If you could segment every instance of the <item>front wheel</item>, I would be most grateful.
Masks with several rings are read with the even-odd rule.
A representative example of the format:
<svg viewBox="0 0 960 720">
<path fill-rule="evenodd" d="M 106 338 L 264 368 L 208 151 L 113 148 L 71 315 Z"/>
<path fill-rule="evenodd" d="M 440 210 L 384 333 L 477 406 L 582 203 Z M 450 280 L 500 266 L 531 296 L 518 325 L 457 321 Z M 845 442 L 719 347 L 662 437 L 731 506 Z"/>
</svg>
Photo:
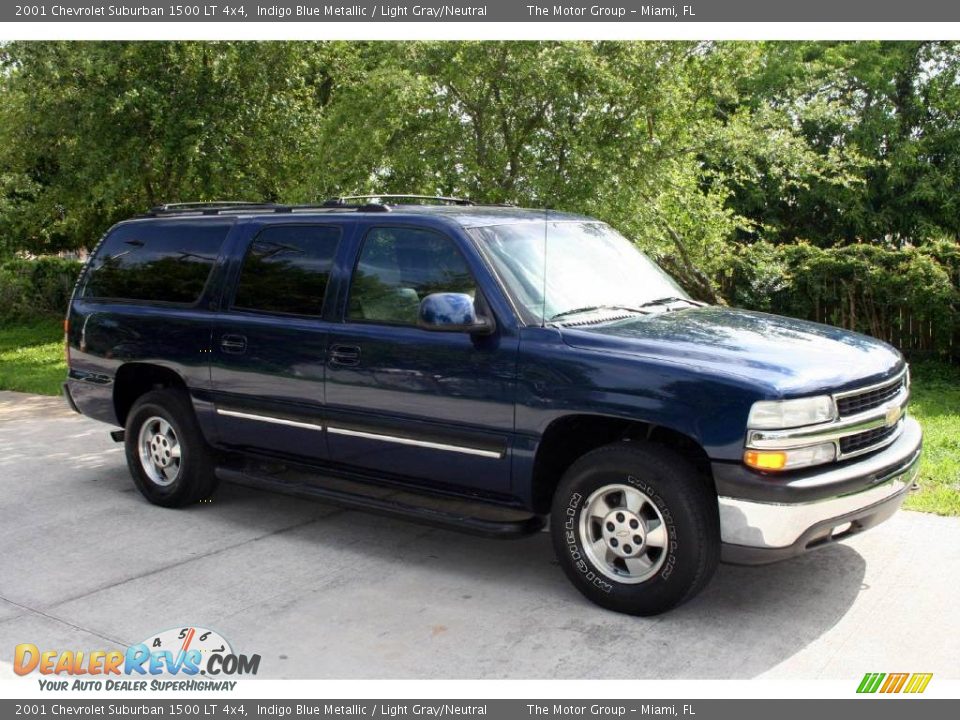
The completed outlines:
<svg viewBox="0 0 960 720">
<path fill-rule="evenodd" d="M 707 584 L 719 563 L 720 549 L 719 526 L 716 498 L 695 468 L 667 448 L 648 444 L 617 443 L 594 450 L 576 461 L 564 475 L 554 496 L 551 519 L 552 538 L 559 562 L 574 585 L 588 598 L 606 608 L 634 615 L 654 615 L 670 609 L 693 597 Z"/>
</svg>

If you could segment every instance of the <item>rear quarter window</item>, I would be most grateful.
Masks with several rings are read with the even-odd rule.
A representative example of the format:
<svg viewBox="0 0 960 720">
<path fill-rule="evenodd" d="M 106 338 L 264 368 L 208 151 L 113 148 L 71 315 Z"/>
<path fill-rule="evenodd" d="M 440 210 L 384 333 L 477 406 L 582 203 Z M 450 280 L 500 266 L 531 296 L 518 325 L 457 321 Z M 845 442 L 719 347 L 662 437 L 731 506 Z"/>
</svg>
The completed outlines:
<svg viewBox="0 0 960 720">
<path fill-rule="evenodd" d="M 105 238 L 88 269 L 82 296 L 88 298 L 116 299 L 187 304 L 195 303 L 201 295 L 224 240 L 231 226 L 231 221 L 215 221 L 195 222 L 179 221 L 136 222 L 120 225 Z"/>
</svg>

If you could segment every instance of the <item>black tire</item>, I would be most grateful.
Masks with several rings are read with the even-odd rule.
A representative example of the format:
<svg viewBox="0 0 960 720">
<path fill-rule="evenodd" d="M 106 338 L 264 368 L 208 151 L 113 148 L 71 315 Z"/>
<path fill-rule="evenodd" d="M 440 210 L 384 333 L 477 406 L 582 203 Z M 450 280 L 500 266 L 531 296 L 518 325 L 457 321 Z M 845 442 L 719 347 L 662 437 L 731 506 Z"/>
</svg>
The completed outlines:
<svg viewBox="0 0 960 720">
<path fill-rule="evenodd" d="M 204 439 L 188 396 L 185 392 L 167 388 L 144 393 L 134 404 L 128 415 L 125 431 L 125 446 L 127 463 L 135 484 L 139 490 L 151 503 L 165 507 L 183 507 L 209 498 L 217 487 L 214 453 Z M 173 445 L 156 445 L 156 453 L 169 465 L 162 469 L 141 458 L 141 431 L 146 423 L 151 426 L 144 432 L 150 437 L 159 438 L 160 434 L 152 431 L 164 426 L 157 419 L 167 422 L 172 432 L 162 435 L 167 440 L 174 439 L 179 449 L 179 460 L 176 468 L 171 469 Z M 152 457 L 152 451 L 147 451 L 148 457 Z"/>
<path fill-rule="evenodd" d="M 581 457 L 565 473 L 553 498 L 550 532 L 559 563 L 573 584 L 589 599 L 605 608 L 633 615 L 655 615 L 671 609 L 695 596 L 710 581 L 720 559 L 719 518 L 715 494 L 693 466 L 670 449 L 648 443 L 623 443 L 601 447 Z M 617 485 L 622 488 L 624 503 L 629 495 L 636 508 L 639 499 L 642 510 L 624 517 L 617 512 Z M 637 520 L 647 529 L 634 547 L 623 545 L 637 539 L 631 528 Z M 595 519 L 610 508 L 609 522 Z M 592 549 L 585 548 L 585 540 L 593 539 Z M 622 557 L 616 553 L 633 552 L 634 557 Z M 586 515 L 589 501 L 595 512 Z"/>
</svg>

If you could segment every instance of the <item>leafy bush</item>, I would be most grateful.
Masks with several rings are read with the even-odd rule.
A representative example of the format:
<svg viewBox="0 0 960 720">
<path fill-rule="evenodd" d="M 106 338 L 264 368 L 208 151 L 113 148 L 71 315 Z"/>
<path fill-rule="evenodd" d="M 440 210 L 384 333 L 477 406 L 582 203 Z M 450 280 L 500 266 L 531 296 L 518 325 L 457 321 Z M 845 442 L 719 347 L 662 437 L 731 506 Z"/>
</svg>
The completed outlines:
<svg viewBox="0 0 960 720">
<path fill-rule="evenodd" d="M 0 324 L 10 324 L 48 317 L 61 316 L 65 314 L 68 302 L 82 265 L 79 261 L 52 257 L 29 259 L 13 257 L 0 261 Z"/>
<path fill-rule="evenodd" d="M 862 332 L 887 341 L 909 353 L 917 353 L 960 356 L 958 311 L 960 307 L 960 252 L 954 242 L 940 241 L 921 246 L 896 249 L 864 244 L 822 248 L 805 243 L 777 246 L 764 242 L 736 247 L 722 283 L 725 295 L 732 304 L 831 324 Z"/>
</svg>

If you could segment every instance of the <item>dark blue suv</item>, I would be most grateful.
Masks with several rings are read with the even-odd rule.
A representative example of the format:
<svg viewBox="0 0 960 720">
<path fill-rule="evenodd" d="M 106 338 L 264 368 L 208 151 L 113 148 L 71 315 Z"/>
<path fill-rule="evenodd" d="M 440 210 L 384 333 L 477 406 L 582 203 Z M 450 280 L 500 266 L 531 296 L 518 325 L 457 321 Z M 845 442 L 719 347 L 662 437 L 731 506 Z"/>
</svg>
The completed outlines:
<svg viewBox="0 0 960 720">
<path fill-rule="evenodd" d="M 113 227 L 98 245 L 78 283 L 68 314 L 68 401 L 84 415 L 118 426 L 135 483 L 149 501 L 172 508 L 207 499 L 221 479 L 269 487 L 352 507 L 503 538 L 539 531 L 547 520 L 560 564 L 579 591 L 602 606 L 633 614 L 660 613 L 693 596 L 709 581 L 720 559 L 755 564 L 788 557 L 870 527 L 894 513 L 914 483 L 921 447 L 920 426 L 906 415 L 910 376 L 901 354 L 883 342 L 827 326 L 696 302 L 632 244 L 597 219 L 549 211 L 475 205 L 458 199 L 381 196 L 337 199 L 316 207 L 226 202 L 167 205 Z"/>
</svg>

